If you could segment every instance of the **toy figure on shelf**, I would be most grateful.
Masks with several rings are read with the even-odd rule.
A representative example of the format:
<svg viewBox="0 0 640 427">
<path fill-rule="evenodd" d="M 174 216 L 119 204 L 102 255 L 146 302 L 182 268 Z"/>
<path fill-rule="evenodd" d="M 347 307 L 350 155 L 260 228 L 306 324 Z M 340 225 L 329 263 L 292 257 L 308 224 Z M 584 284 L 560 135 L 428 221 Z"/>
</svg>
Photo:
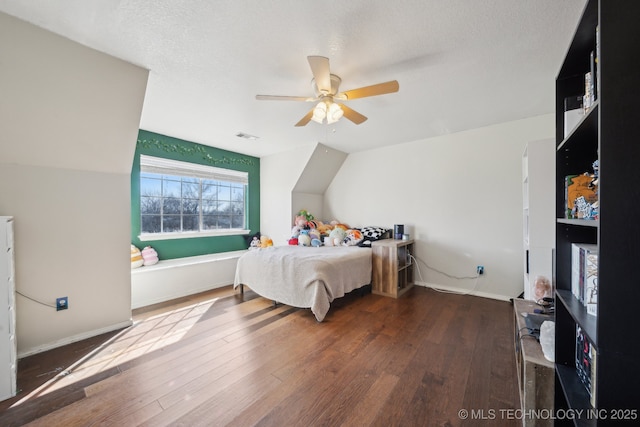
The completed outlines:
<svg viewBox="0 0 640 427">
<path fill-rule="evenodd" d="M 547 297 L 552 297 L 553 292 L 552 291 L 552 287 L 551 283 L 549 279 L 543 276 L 536 276 L 534 283 L 534 299 L 537 301 L 541 300 Z"/>
</svg>

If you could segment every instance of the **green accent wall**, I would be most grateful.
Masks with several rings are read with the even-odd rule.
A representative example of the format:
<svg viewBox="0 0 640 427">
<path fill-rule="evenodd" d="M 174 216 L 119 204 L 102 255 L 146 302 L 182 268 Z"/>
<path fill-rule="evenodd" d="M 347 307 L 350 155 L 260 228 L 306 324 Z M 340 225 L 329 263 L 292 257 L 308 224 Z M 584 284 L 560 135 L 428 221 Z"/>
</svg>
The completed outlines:
<svg viewBox="0 0 640 427">
<path fill-rule="evenodd" d="M 160 259 L 170 259 L 246 249 L 245 235 L 221 236 L 213 236 L 193 238 L 159 240 L 143 242 L 138 239 L 141 226 L 140 203 L 140 154 L 225 168 L 247 172 L 249 176 L 248 197 L 248 224 L 251 235 L 259 231 L 260 217 L 260 158 L 245 155 L 171 137 L 139 129 L 138 137 L 131 175 L 131 243 L 141 249 L 147 246 L 152 246 L 158 253 Z"/>
</svg>

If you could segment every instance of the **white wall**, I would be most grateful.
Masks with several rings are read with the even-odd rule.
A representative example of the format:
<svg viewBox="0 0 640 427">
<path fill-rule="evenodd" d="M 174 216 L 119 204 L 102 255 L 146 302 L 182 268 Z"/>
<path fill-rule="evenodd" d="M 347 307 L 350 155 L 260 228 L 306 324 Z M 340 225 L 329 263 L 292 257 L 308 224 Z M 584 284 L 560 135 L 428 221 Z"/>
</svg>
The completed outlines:
<svg viewBox="0 0 640 427">
<path fill-rule="evenodd" d="M 458 277 L 475 275 L 477 265 L 485 265 L 485 274 L 477 283 L 476 294 L 499 298 L 516 297 L 522 292 L 522 154 L 528 141 L 554 137 L 554 118 L 551 114 L 478 129 L 349 155 L 325 194 L 323 218 L 335 218 L 354 226 L 377 225 L 391 228 L 395 224 L 405 224 L 405 229 L 416 241 L 416 256 L 434 269 L 420 263 L 418 281 L 447 288 L 462 290 L 474 288 L 475 281 L 449 278 L 433 269 Z M 555 173 L 554 165 L 550 164 L 549 173 Z"/>
<path fill-rule="evenodd" d="M 131 313 L 130 274 L 130 173 L 148 74 L 146 70 L 80 45 L 4 14 L 0 14 L 0 162 L 0 215 L 15 216 L 16 289 L 20 292 L 46 304 L 54 304 L 56 297 L 69 296 L 69 309 L 61 312 L 18 295 L 16 311 L 18 355 L 23 356 L 130 324 Z"/>
<path fill-rule="evenodd" d="M 348 154 L 329 147 L 321 143 L 315 143 L 307 146 L 278 154 L 261 158 L 261 233 L 272 238 L 274 245 L 286 245 L 291 236 L 294 215 L 301 210 L 305 209 L 319 219 L 324 219 L 321 215 L 323 210 L 324 202 L 324 192 L 342 166 Z"/>
<path fill-rule="evenodd" d="M 293 219 L 292 212 L 301 209 L 292 206 L 292 192 L 308 161 L 314 150 L 316 144 L 311 144 L 307 146 L 270 156 L 263 157 L 260 161 L 260 188 L 261 202 L 260 206 L 261 216 L 261 234 L 269 236 L 273 241 L 274 245 L 286 245 L 290 237 Z"/>
</svg>

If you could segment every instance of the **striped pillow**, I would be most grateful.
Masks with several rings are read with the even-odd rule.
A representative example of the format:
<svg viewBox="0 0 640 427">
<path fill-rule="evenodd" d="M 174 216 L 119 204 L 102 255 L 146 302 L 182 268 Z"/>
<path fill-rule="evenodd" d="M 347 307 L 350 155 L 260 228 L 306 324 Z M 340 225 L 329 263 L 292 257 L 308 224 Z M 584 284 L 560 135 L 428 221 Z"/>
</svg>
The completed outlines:
<svg viewBox="0 0 640 427">
<path fill-rule="evenodd" d="M 131 245 L 131 267 L 132 269 L 140 267 L 143 265 L 143 260 L 141 252 L 137 247 L 132 244 Z"/>
</svg>

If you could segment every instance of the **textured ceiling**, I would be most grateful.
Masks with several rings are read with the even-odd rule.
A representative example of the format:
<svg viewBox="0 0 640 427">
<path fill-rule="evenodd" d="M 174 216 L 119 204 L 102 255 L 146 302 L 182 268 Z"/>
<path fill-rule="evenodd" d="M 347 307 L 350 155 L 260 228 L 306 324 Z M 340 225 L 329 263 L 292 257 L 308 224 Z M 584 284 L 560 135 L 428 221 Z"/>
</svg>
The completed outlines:
<svg viewBox="0 0 640 427">
<path fill-rule="evenodd" d="M 0 0 L 0 10 L 93 48 L 149 69 L 150 74 L 140 127 L 147 130 L 260 157 L 317 141 L 347 153 L 441 135 L 554 112 L 554 79 L 586 0 L 324 0 L 220 1 L 198 0 Z M 288 101 L 256 101 L 255 94 L 313 96 L 307 55 L 320 55 L 329 57 L 332 72 L 342 77 L 342 91 L 395 79 L 401 84 L 398 93 L 348 101 L 348 106 L 370 118 L 360 126 L 343 119 L 333 125 L 322 125 L 312 122 L 300 129 L 293 126 L 314 105 Z M 239 131 L 260 137 L 255 141 L 235 137 Z"/>
</svg>

